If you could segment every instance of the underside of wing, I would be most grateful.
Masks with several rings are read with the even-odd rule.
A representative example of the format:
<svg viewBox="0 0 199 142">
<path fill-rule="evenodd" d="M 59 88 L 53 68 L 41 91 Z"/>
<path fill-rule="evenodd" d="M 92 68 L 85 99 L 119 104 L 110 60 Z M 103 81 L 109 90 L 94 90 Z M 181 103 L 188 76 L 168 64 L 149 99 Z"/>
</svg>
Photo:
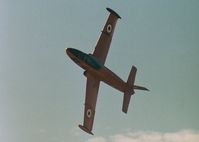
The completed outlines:
<svg viewBox="0 0 199 142">
<path fill-rule="evenodd" d="M 94 120 L 96 104 L 97 100 L 98 93 L 100 81 L 96 79 L 90 75 L 88 73 L 87 77 L 86 92 L 85 100 L 84 117 L 84 121 L 83 125 L 79 125 L 80 128 L 86 132 L 90 134 L 94 134 L 92 132 L 92 130 Z"/>
<path fill-rule="evenodd" d="M 121 18 L 116 12 L 109 8 L 106 9 L 110 12 L 110 14 L 102 31 L 99 39 L 97 43 L 94 51 L 93 54 L 101 63 L 102 64 L 104 65 L 109 49 L 111 42 L 114 31 L 116 24 L 118 18 Z"/>
</svg>

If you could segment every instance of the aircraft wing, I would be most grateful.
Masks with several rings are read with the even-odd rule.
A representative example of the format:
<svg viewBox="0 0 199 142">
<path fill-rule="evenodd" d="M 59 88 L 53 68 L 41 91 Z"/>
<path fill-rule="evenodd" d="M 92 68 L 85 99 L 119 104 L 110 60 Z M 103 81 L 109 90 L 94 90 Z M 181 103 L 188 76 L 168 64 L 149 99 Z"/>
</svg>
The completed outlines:
<svg viewBox="0 0 199 142">
<path fill-rule="evenodd" d="M 116 12 L 109 8 L 106 9 L 110 12 L 110 14 L 102 31 L 98 41 L 97 43 L 94 51 L 93 54 L 100 62 L 100 63 L 104 65 L 109 49 L 111 42 L 114 31 L 116 24 L 118 18 L 121 18 Z"/>
<path fill-rule="evenodd" d="M 84 117 L 84 121 L 83 126 L 81 125 L 79 125 L 80 128 L 86 132 L 93 135 L 92 130 L 94 120 L 96 104 L 97 100 L 99 85 L 100 85 L 100 81 L 96 79 L 90 75 L 88 73 L 87 77 L 86 92 L 85 100 Z"/>
</svg>

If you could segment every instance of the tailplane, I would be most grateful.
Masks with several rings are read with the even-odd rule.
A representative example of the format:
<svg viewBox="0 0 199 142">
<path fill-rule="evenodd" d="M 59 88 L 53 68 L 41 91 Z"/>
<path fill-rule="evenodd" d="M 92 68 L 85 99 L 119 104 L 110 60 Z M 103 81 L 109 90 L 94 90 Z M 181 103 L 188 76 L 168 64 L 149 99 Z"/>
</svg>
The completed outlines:
<svg viewBox="0 0 199 142">
<path fill-rule="evenodd" d="M 127 88 L 125 92 L 124 91 L 123 102 L 122 111 L 125 113 L 127 113 L 129 104 L 130 103 L 131 95 L 135 94 L 134 93 L 134 89 L 141 90 L 150 91 L 146 88 L 141 86 L 134 85 L 136 73 L 137 72 L 137 68 L 134 66 L 132 66 L 127 82 Z"/>
</svg>

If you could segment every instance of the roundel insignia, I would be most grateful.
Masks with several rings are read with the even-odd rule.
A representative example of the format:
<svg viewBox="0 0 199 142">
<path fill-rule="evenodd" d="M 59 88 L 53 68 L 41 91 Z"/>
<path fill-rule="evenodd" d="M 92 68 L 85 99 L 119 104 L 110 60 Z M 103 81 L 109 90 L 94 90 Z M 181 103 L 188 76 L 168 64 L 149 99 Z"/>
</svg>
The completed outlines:
<svg viewBox="0 0 199 142">
<path fill-rule="evenodd" d="M 87 112 L 87 116 L 89 119 L 92 115 L 92 113 L 91 109 L 88 109 Z"/>
<path fill-rule="evenodd" d="M 110 24 L 108 24 L 107 27 L 107 32 L 110 33 L 111 33 L 112 29 L 112 25 Z"/>
</svg>

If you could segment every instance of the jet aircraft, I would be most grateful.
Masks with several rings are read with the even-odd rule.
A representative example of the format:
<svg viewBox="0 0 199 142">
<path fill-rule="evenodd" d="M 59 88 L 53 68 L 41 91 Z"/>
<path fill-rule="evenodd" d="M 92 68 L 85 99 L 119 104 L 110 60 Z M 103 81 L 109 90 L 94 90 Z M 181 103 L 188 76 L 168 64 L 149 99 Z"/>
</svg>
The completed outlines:
<svg viewBox="0 0 199 142">
<path fill-rule="evenodd" d="M 79 125 L 80 128 L 86 132 L 93 135 L 92 131 L 95 113 L 97 99 L 100 82 L 101 81 L 124 93 L 123 99 L 122 112 L 127 113 L 128 108 L 131 97 L 134 93 L 135 88 L 136 89 L 141 90 L 148 90 L 147 88 L 140 86 L 134 85 L 135 78 L 136 72 L 137 70 L 135 66 L 132 66 L 127 82 L 125 82 L 119 77 L 109 69 L 106 67 L 104 65 L 109 49 L 113 35 L 116 24 L 118 18 L 121 18 L 116 12 L 109 8 L 106 9 L 110 12 L 110 13 L 96 45 L 94 52 L 91 54 L 87 54 L 83 52 L 73 48 L 66 48 L 66 52 L 69 57 L 77 64 L 82 68 L 85 70 L 83 74 L 87 77 L 86 92 L 85 99 L 84 116 L 84 120 L 83 125 Z"/>
</svg>

